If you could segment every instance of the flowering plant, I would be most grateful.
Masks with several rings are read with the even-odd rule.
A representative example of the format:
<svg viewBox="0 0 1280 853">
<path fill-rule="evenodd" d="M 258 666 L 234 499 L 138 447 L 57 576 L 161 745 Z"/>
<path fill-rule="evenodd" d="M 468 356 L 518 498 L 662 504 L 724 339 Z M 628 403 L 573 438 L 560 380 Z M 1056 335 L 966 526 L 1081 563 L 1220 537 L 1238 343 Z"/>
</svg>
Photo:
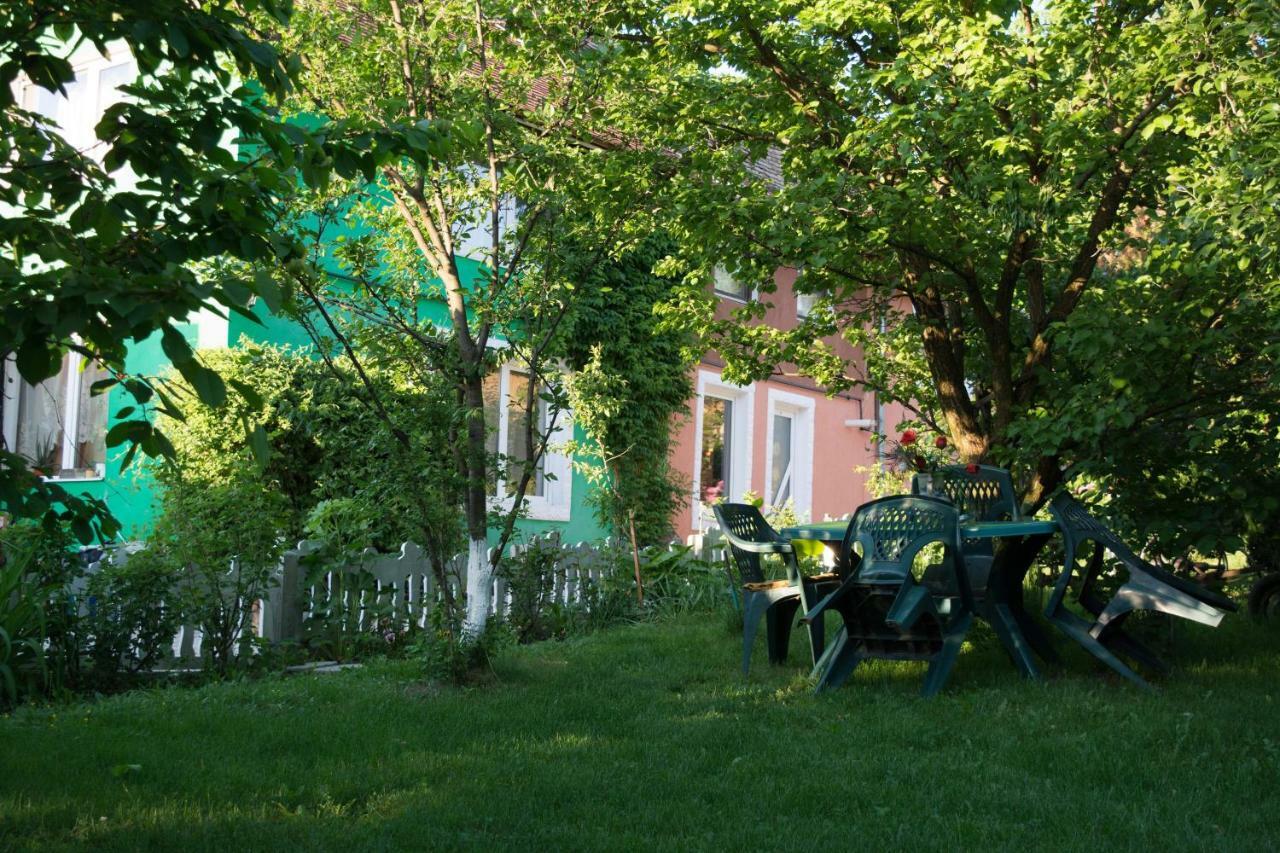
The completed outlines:
<svg viewBox="0 0 1280 853">
<path fill-rule="evenodd" d="M 917 473 L 934 473 L 940 468 L 954 463 L 955 457 L 946 436 L 939 434 L 931 442 L 923 440 L 917 430 L 909 429 L 902 432 L 897 440 L 889 440 L 886 456 L 899 471 L 911 471 Z"/>
</svg>

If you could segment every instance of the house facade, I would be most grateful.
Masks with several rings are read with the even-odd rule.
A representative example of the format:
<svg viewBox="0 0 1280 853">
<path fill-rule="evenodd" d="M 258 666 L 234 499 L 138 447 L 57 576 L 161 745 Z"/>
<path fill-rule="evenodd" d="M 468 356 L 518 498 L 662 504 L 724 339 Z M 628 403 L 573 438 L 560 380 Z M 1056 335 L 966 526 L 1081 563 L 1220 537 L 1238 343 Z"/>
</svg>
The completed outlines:
<svg viewBox="0 0 1280 853">
<path fill-rule="evenodd" d="M 844 517 L 868 499 L 865 470 L 877 463 L 879 450 L 871 437 L 895 428 L 906 416 L 899 404 L 883 405 L 873 393 L 856 388 L 830 395 L 811 380 L 782 364 L 770 379 L 739 387 L 723 379 L 723 360 L 713 351 L 704 354 L 695 369 L 695 396 L 690 405 L 690 416 L 677 426 L 670 464 L 690 486 L 688 505 L 674 520 L 675 532 L 682 538 L 701 533 L 714 524 L 710 505 L 717 499 L 739 501 L 748 491 L 770 508 L 790 506 L 803 521 Z M 768 307 L 762 322 L 779 329 L 793 329 L 813 306 L 813 296 L 794 292 L 798 270 L 783 267 L 774 273 L 775 292 L 760 296 Z M 757 295 L 719 269 L 711 285 L 718 300 L 717 316 L 724 317 Z M 862 355 L 846 341 L 832 337 L 826 341 L 847 363 L 858 364 Z"/>
</svg>

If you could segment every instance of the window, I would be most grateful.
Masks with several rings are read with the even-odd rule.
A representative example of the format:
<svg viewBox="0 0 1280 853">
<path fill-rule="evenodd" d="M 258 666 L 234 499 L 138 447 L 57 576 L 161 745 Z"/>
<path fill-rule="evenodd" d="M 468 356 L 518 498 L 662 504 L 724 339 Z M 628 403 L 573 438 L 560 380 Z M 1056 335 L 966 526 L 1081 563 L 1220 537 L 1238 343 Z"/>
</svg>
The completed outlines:
<svg viewBox="0 0 1280 853">
<path fill-rule="evenodd" d="M 817 293 L 796 293 L 796 310 L 798 318 L 804 318 L 809 316 L 821 295 Z"/>
<path fill-rule="evenodd" d="M 735 280 L 724 267 L 716 266 L 713 271 L 713 283 L 715 292 L 720 295 L 746 302 L 750 299 L 750 289 L 743 283 Z"/>
<path fill-rule="evenodd" d="M 813 477 L 814 414 L 816 406 L 814 398 L 770 388 L 768 395 L 769 417 L 767 424 L 765 501 L 772 506 L 779 506 L 791 500 L 796 511 L 802 515 L 812 510 Z"/>
<path fill-rule="evenodd" d="M 548 429 L 550 414 L 548 404 L 537 393 L 529 406 L 530 375 L 508 364 L 484 380 L 485 420 L 488 430 L 487 449 L 490 454 L 503 453 L 506 465 L 491 473 L 489 490 L 491 495 L 499 495 L 499 503 L 509 503 L 533 453 L 528 430 L 531 418 L 535 419 L 533 443 Z M 571 433 L 568 412 L 560 412 L 549 440 L 549 447 L 542 455 L 532 476 L 525 497 L 532 517 L 549 520 L 567 520 L 569 513 L 571 471 L 568 457 L 556 451 L 555 445 L 564 442 Z"/>
<path fill-rule="evenodd" d="M 94 383 L 109 376 L 106 371 L 77 353 L 68 353 L 64 357 L 60 373 L 35 386 L 23 382 L 11 362 L 5 365 L 3 400 L 3 434 L 6 446 L 24 458 L 34 470 L 49 478 L 78 479 L 101 477 L 104 472 L 106 452 L 105 439 L 108 414 L 108 397 L 106 393 L 94 395 L 90 391 Z"/>
<path fill-rule="evenodd" d="M 705 502 L 713 502 L 721 498 L 726 498 L 734 494 L 731 474 L 728 464 L 733 446 L 732 423 L 733 401 L 705 396 L 702 407 L 702 437 L 700 453 L 700 499 Z"/>
<path fill-rule="evenodd" d="M 540 396 L 535 396 L 532 409 L 536 417 L 533 427 L 532 444 L 529 435 L 530 413 L 528 398 L 530 382 L 527 374 L 511 371 L 492 375 L 485 380 L 486 424 L 498 427 L 489 433 L 488 448 L 490 453 L 497 453 L 499 447 L 508 460 L 504 478 L 506 496 L 513 495 L 529 461 L 540 435 L 547 428 L 547 406 Z M 530 483 L 525 495 L 540 497 L 545 495 L 545 452 Z M 504 378 L 507 384 L 505 409 L 500 413 L 501 385 Z M 504 432 L 506 440 L 498 444 Z"/>
<path fill-rule="evenodd" d="M 137 75 L 137 65 L 125 50 L 121 49 L 106 57 L 93 53 L 75 64 L 75 79 L 64 85 L 66 96 L 55 93 L 30 83 L 23 86 L 21 98 L 24 108 L 47 117 L 66 142 L 100 163 L 108 150 L 106 144 L 99 141 L 95 132 L 95 126 L 108 108 L 126 97 L 120 88 L 133 82 Z M 116 185 L 133 186 L 137 179 L 126 166 L 112 176 Z"/>
<path fill-rule="evenodd" d="M 490 205 L 488 166 L 480 164 L 474 164 L 460 168 L 459 173 L 463 183 L 478 190 L 476 197 L 460 203 L 456 213 L 454 247 L 456 255 L 468 257 L 483 262 L 489 262 L 492 251 L 492 214 Z M 510 193 L 501 193 L 499 200 L 499 233 L 502 244 L 509 247 L 515 244 L 520 221 L 526 214 L 526 202 Z M 500 248 L 500 254 L 507 255 L 506 251 Z"/>
<path fill-rule="evenodd" d="M 751 487 L 752 415 L 754 407 L 754 389 L 750 386 L 737 386 L 724 382 L 717 374 L 699 370 L 697 389 L 698 397 L 695 407 L 695 439 L 693 464 L 694 480 L 691 497 L 694 523 L 703 527 L 714 522 L 709 505 L 718 499 L 737 500 Z"/>
<path fill-rule="evenodd" d="M 794 461 L 792 449 L 793 417 L 790 413 L 774 413 L 772 421 L 770 482 L 767 499 L 768 503 L 773 506 L 780 506 L 791 498 Z"/>
</svg>

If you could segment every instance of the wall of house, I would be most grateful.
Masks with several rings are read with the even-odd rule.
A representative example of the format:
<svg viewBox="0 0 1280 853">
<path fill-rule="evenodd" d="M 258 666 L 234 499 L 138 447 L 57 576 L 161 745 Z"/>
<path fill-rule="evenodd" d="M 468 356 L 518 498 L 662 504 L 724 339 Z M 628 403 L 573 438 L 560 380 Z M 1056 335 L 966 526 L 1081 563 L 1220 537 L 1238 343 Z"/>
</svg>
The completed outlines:
<svg viewBox="0 0 1280 853">
<path fill-rule="evenodd" d="M 733 408 L 729 493 L 724 498 L 737 501 L 748 490 L 772 503 L 773 444 L 771 426 L 775 412 L 792 416 L 792 498 L 798 512 L 809 520 L 844 517 L 868 499 L 865 474 L 856 470 L 876 464 L 878 450 L 871 440 L 871 423 L 880 415 L 884 432 L 891 432 L 906 415 L 900 405 L 885 405 L 877 413 L 875 397 L 856 388 L 830 397 L 811 380 L 795 375 L 794 365 L 779 365 L 774 377 L 739 388 L 721 380 L 722 360 L 713 350 L 704 356 L 694 370 L 696 396 L 690 405 L 691 415 L 672 424 L 675 435 L 671 459 L 672 468 L 689 484 L 689 504 L 675 519 L 676 534 L 682 538 L 712 524 L 710 505 L 700 500 L 704 485 L 700 481 L 703 428 L 703 400 L 708 396 L 731 400 Z M 762 323 L 778 328 L 793 328 L 798 322 L 794 285 L 798 272 L 780 268 L 774 275 L 775 292 L 757 295 L 768 305 Z M 862 353 L 840 338 L 826 341 L 852 366 L 862 363 Z M 718 316 L 727 318 L 742 301 L 723 296 L 717 308 Z"/>
</svg>

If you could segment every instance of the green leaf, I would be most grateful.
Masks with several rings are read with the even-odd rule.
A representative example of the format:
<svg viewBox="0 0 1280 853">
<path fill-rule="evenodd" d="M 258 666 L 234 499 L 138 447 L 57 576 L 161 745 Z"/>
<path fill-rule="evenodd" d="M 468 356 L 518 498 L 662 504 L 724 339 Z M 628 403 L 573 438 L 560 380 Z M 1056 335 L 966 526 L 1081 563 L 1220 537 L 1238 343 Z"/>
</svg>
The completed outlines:
<svg viewBox="0 0 1280 853">
<path fill-rule="evenodd" d="M 259 468 L 264 470 L 270 459 L 271 453 L 269 439 L 265 430 L 261 425 L 256 425 L 250 432 L 248 436 L 249 447 Z"/>
<path fill-rule="evenodd" d="M 255 272 L 254 281 L 257 292 L 263 299 L 270 311 L 274 314 L 279 314 L 284 304 L 283 292 L 271 274 L 265 270 L 259 270 Z"/>
<path fill-rule="evenodd" d="M 43 341 L 36 339 L 27 339 L 18 349 L 15 359 L 19 374 L 30 384 L 37 384 L 59 373 L 61 363 L 60 354 L 56 348 L 49 348 Z"/>
<path fill-rule="evenodd" d="M 194 354 L 186 338 L 175 328 L 171 325 L 165 325 L 162 330 L 162 337 L 161 341 L 162 349 L 171 362 L 180 368 L 183 363 L 193 360 Z"/>
<path fill-rule="evenodd" d="M 262 397 L 257 390 L 247 383 L 234 378 L 228 378 L 227 381 L 244 399 L 250 408 L 255 409 L 260 409 L 265 405 Z"/>
<path fill-rule="evenodd" d="M 128 441 L 136 443 L 145 439 L 152 432 L 153 426 L 146 420 L 129 420 L 117 423 L 107 432 L 105 442 L 108 447 L 115 447 Z"/>
<path fill-rule="evenodd" d="M 215 372 L 200 363 L 193 358 L 182 364 L 175 365 L 183 376 L 191 385 L 202 402 L 214 408 L 221 406 L 226 401 L 226 388 L 220 376 Z"/>
</svg>

